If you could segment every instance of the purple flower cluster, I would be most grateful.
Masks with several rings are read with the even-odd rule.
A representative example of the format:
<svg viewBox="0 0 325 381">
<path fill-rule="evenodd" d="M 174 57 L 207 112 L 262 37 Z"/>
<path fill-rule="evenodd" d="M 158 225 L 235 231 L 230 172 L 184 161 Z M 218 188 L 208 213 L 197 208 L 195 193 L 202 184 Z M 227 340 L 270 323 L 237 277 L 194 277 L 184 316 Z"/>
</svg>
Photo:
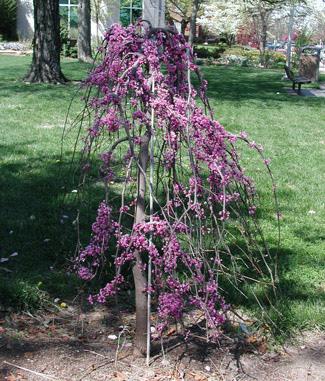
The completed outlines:
<svg viewBox="0 0 325 381">
<path fill-rule="evenodd" d="M 99 206 L 96 220 L 92 226 L 92 236 L 89 244 L 84 249 L 80 250 L 76 263 L 77 272 L 80 278 L 86 281 L 93 279 L 101 262 L 101 257 L 108 248 L 108 244 L 110 239 L 117 229 L 118 224 L 111 219 L 111 208 L 103 201 Z"/>
<path fill-rule="evenodd" d="M 158 313 L 160 317 L 164 320 L 166 320 L 172 317 L 173 318 L 179 320 L 182 316 L 183 304 L 183 300 L 181 296 L 177 293 L 161 293 L 159 297 L 158 308 Z"/>
</svg>

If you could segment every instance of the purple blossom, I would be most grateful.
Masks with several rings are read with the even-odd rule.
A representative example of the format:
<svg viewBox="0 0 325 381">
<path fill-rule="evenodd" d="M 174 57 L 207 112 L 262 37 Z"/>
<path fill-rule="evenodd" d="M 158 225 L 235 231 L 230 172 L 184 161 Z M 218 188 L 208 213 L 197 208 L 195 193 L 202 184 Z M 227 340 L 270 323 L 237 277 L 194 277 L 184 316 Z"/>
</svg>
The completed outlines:
<svg viewBox="0 0 325 381">
<path fill-rule="evenodd" d="M 159 296 L 159 299 L 158 304 L 159 302 L 158 313 L 159 317 L 163 320 L 167 320 L 169 318 L 173 318 L 177 319 L 177 320 L 181 318 L 183 310 L 183 301 L 180 295 L 176 293 L 164 293 Z"/>
<path fill-rule="evenodd" d="M 88 268 L 84 267 L 80 267 L 78 270 L 78 276 L 82 279 L 86 281 L 88 281 L 92 279 L 94 275 L 91 272 Z"/>
</svg>

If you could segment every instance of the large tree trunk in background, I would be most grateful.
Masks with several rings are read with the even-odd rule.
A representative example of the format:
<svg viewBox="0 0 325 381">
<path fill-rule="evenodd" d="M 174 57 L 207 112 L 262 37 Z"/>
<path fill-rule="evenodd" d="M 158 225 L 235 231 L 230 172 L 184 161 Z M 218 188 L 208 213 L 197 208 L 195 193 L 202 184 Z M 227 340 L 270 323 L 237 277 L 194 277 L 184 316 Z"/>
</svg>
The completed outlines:
<svg viewBox="0 0 325 381">
<path fill-rule="evenodd" d="M 24 79 L 29 82 L 65 83 L 66 79 L 61 71 L 60 62 L 60 31 L 59 8 L 59 0 L 34 0 L 34 31 L 32 64 L 29 72 Z"/>
<path fill-rule="evenodd" d="M 189 45 L 190 44 L 192 47 L 195 38 L 196 36 L 196 25 L 197 15 L 199 7 L 199 0 L 192 0 L 192 8 L 190 24 Z"/>
<path fill-rule="evenodd" d="M 266 53 L 267 35 L 268 23 L 268 19 L 269 13 L 265 10 L 261 10 L 260 13 L 261 30 L 260 39 L 260 48 L 261 60 L 261 64 L 265 67 L 267 66 L 266 59 Z"/>
<path fill-rule="evenodd" d="M 133 274 L 135 286 L 136 312 L 136 329 L 135 346 L 137 351 L 142 355 L 146 354 L 147 336 L 147 293 L 145 290 L 147 286 L 147 280 L 141 268 L 142 263 L 140 253 L 136 252 L 135 254 L 136 258 L 136 262 L 133 268 Z M 146 182 L 146 177 L 145 175 L 147 170 L 149 158 L 149 148 L 150 136 L 148 132 L 142 137 L 139 158 L 139 165 L 142 170 L 138 169 L 137 200 L 135 218 L 134 223 L 136 224 L 145 221 L 145 204 Z"/>
<path fill-rule="evenodd" d="M 78 57 L 79 61 L 86 62 L 92 62 L 91 51 L 91 7 L 90 0 L 79 0 L 78 9 Z"/>
</svg>

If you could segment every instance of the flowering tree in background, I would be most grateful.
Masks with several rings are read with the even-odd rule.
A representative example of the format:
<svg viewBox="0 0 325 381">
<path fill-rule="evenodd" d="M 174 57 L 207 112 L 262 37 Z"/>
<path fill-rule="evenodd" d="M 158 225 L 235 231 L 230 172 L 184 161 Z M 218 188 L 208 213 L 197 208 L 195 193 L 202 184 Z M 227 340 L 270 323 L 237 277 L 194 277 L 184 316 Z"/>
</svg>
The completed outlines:
<svg viewBox="0 0 325 381">
<path fill-rule="evenodd" d="M 203 6 L 203 14 L 199 17 L 198 21 L 199 25 L 206 28 L 207 30 L 215 35 L 225 37 L 229 44 L 233 43 L 238 32 L 243 23 L 243 5 L 241 1 L 226 2 L 223 0 L 214 0 L 208 4 Z"/>
<path fill-rule="evenodd" d="M 309 35 L 316 40 L 325 40 L 325 32 L 324 28 L 325 24 L 325 3 L 321 0 L 309 0 L 297 4 L 295 11 L 294 28 L 299 31 L 305 33 Z"/>
<path fill-rule="evenodd" d="M 80 278 L 89 282 L 96 277 L 107 260 L 114 261 L 117 275 L 96 293 L 89 296 L 89 301 L 103 303 L 118 292 L 121 287 L 128 282 L 129 269 L 132 269 L 136 302 L 136 348 L 142 353 L 150 354 L 150 307 L 154 306 L 157 313 L 157 328 L 161 335 L 171 322 L 182 321 L 184 314 L 191 309 L 200 309 L 205 320 L 207 338 L 212 339 L 218 337 L 228 309 L 220 284 L 221 279 L 228 279 L 228 284 L 242 292 L 241 286 L 248 278 L 252 281 L 263 275 L 263 285 L 273 281 L 271 259 L 265 246 L 260 247 L 257 242 L 259 230 L 255 216 L 255 187 L 240 166 L 238 154 L 233 144 L 241 140 L 262 154 L 262 148 L 253 142 L 249 142 L 245 134 L 235 135 L 228 132 L 214 119 L 205 94 L 207 83 L 201 80 L 190 49 L 183 36 L 172 30 L 153 28 L 144 21 L 126 28 L 114 24 L 107 32 L 100 53 L 100 64 L 94 68 L 86 82 L 87 90 L 85 116 L 82 120 L 92 121 L 86 130 L 82 179 L 91 171 L 92 156 L 100 157 L 100 174 L 106 190 L 105 200 L 100 203 L 96 220 L 93 225 L 90 243 L 80 250 L 76 264 Z M 110 183 L 117 178 L 123 179 L 118 188 L 120 202 L 114 201 Z M 197 89 L 192 85 L 191 74 L 197 74 Z M 243 244 L 238 246 L 238 233 Z M 196 99 L 200 99 L 202 107 L 197 105 Z M 245 274 L 248 267 L 251 275 Z"/>
</svg>

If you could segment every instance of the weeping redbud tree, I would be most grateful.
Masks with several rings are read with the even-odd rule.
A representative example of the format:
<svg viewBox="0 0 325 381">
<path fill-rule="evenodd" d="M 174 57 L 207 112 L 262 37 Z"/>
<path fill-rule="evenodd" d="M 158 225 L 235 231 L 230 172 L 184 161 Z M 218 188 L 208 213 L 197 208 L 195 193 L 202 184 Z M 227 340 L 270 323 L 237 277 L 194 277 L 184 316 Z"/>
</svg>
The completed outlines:
<svg viewBox="0 0 325 381">
<path fill-rule="evenodd" d="M 93 225 L 90 243 L 79 251 L 76 267 L 81 278 L 89 282 L 101 273 L 102 266 L 113 261 L 117 274 L 103 287 L 89 297 L 90 303 L 103 303 L 116 294 L 129 278 L 130 268 L 133 274 L 136 308 L 136 329 L 135 346 L 141 353 L 150 352 L 151 305 L 154 307 L 157 330 L 162 335 L 169 324 L 177 321 L 182 324 L 184 314 L 192 309 L 200 312 L 205 322 L 206 334 L 209 339 L 217 339 L 229 308 L 219 281 L 228 277 L 228 284 L 242 292 L 241 287 L 245 279 L 262 278 L 264 283 L 273 283 L 272 263 L 265 248 L 257 244 L 259 231 L 255 216 L 255 190 L 252 182 L 241 169 L 235 143 L 240 139 L 262 154 L 261 147 L 249 142 L 245 134 L 235 135 L 226 131 L 222 125 L 213 118 L 206 95 L 207 82 L 201 79 L 190 48 L 182 36 L 173 30 L 152 27 L 143 20 L 136 25 L 125 28 L 115 24 L 106 32 L 103 44 L 99 51 L 99 64 L 91 72 L 86 82 L 86 106 L 83 120 L 91 121 L 84 136 L 83 177 L 91 170 L 93 152 L 100 160 L 100 175 L 106 194 L 99 206 L 96 220 Z M 112 185 L 115 181 L 113 192 L 120 191 L 120 202 L 109 203 Z M 244 245 L 235 245 L 238 231 Z M 196 88 L 192 85 L 191 77 L 195 77 Z M 248 278 L 246 268 L 251 270 Z M 116 188 L 117 176 L 120 180 Z"/>
</svg>

